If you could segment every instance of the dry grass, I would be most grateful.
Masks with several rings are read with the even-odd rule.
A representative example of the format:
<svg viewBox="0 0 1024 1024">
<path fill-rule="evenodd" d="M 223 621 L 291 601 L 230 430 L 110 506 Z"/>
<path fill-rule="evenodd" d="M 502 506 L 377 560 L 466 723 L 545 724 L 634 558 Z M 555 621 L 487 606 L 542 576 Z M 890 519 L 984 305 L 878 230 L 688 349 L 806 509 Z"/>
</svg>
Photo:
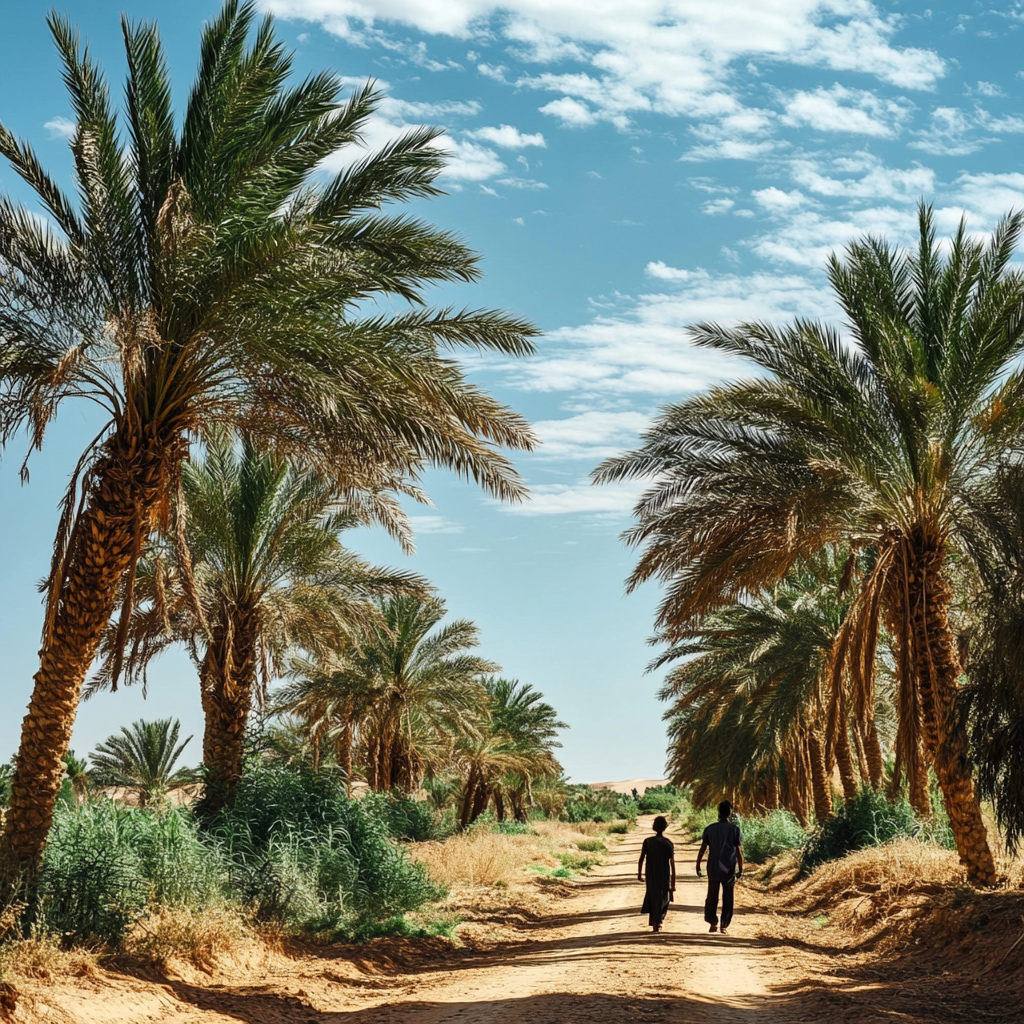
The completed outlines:
<svg viewBox="0 0 1024 1024">
<path fill-rule="evenodd" d="M 248 945 L 256 938 L 238 911 L 230 908 L 213 908 L 198 912 L 181 908 L 155 910 L 146 917 L 137 922 L 125 942 L 124 957 L 135 962 L 140 961 L 164 968 L 172 961 L 186 963 L 202 971 L 211 972 L 220 958 L 232 955 L 244 945 Z"/>
<path fill-rule="evenodd" d="M 100 952 L 79 947 L 63 950 L 56 935 L 10 940 L 0 946 L 0 978 L 17 980 L 24 979 L 51 981 L 88 975 L 94 971 L 100 960 Z"/>
<path fill-rule="evenodd" d="M 442 842 L 428 842 L 410 845 L 412 856 L 426 866 L 432 878 L 450 887 L 463 888 L 478 888 L 512 884 L 522 879 L 525 869 L 534 863 L 557 869 L 561 864 L 557 853 L 576 850 L 576 841 L 606 834 L 607 828 L 590 822 L 577 825 L 559 822 L 537 822 L 533 824 L 537 834 L 505 835 L 478 829 L 454 836 Z"/>
</svg>

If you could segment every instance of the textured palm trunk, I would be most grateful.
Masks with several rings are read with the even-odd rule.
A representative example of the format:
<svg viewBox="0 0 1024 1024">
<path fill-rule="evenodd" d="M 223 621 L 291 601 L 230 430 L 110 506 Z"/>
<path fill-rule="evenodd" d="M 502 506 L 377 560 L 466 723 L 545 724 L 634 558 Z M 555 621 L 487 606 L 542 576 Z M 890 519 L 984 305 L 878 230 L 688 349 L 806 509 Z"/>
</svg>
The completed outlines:
<svg viewBox="0 0 1024 1024">
<path fill-rule="evenodd" d="M 68 750 L 83 683 L 115 608 L 119 584 L 150 528 L 158 498 L 162 464 L 153 444 L 146 451 L 115 438 L 96 467 L 94 480 L 71 538 L 63 578 L 55 580 L 53 615 L 43 640 L 32 696 L 23 724 L 9 804 L 0 841 L 0 902 L 7 902 L 18 892 L 31 894 L 37 881 L 64 771 L 63 758 Z"/>
<path fill-rule="evenodd" d="M 869 785 L 876 791 L 882 788 L 884 780 L 884 759 L 873 714 L 865 724 L 862 739 L 867 766 Z"/>
<path fill-rule="evenodd" d="M 800 776 L 792 759 L 788 758 L 785 760 L 786 772 L 786 802 L 804 829 L 810 826 L 805 788 L 805 780 Z"/>
<path fill-rule="evenodd" d="M 495 815 L 497 821 L 502 823 L 505 819 L 505 807 L 503 795 L 500 789 L 494 793 Z"/>
<path fill-rule="evenodd" d="M 958 723 L 955 708 L 960 667 L 948 619 L 953 590 L 945 578 L 943 550 L 937 543 L 928 544 L 926 539 L 915 538 L 915 558 L 908 559 L 909 571 L 906 586 L 913 657 L 921 697 L 922 731 L 926 752 L 932 759 L 959 854 L 972 882 L 983 885 L 996 885 L 997 874 L 969 764 L 966 735 Z"/>
<path fill-rule="evenodd" d="M 847 728 L 844 722 L 838 727 L 835 743 L 835 757 L 840 776 L 845 801 L 850 802 L 856 797 L 858 790 L 857 780 Z"/>
<path fill-rule="evenodd" d="M 827 771 L 824 747 L 817 735 L 812 730 L 808 736 L 809 744 L 809 752 L 812 780 L 814 811 L 816 820 L 820 823 L 832 815 L 831 788 Z"/>
<path fill-rule="evenodd" d="M 222 619 L 215 628 L 200 671 L 202 705 L 205 718 L 203 745 L 203 759 L 206 772 L 205 791 L 202 806 L 205 812 L 214 812 L 233 803 L 237 786 L 242 776 L 245 734 L 251 709 L 257 670 L 255 617 L 252 611 L 235 608 L 225 608 Z"/>
<path fill-rule="evenodd" d="M 771 765 L 767 773 L 766 790 L 766 806 L 768 810 L 773 810 L 779 808 L 779 785 L 777 769 L 775 765 Z"/>
</svg>

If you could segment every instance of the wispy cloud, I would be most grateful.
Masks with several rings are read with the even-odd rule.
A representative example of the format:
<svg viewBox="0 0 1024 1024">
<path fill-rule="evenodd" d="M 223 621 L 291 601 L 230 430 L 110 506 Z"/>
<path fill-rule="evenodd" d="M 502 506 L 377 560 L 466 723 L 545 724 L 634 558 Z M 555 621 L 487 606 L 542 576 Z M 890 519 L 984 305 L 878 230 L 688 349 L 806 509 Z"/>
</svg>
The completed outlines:
<svg viewBox="0 0 1024 1024">
<path fill-rule="evenodd" d="M 547 143 L 542 133 L 524 134 L 514 127 L 506 124 L 495 127 L 484 127 L 466 132 L 467 137 L 488 142 L 503 148 L 518 149 L 529 147 L 546 147 Z"/>
<path fill-rule="evenodd" d="M 542 458 L 599 460 L 607 457 L 636 442 L 638 434 L 650 425 L 650 415 L 636 411 L 587 411 L 567 418 L 539 421 L 532 425 L 542 444 L 536 456 Z"/>
<path fill-rule="evenodd" d="M 74 135 L 77 126 L 75 122 L 62 116 L 58 116 L 44 123 L 43 127 L 46 129 L 51 139 L 70 139 Z"/>
<path fill-rule="evenodd" d="M 460 534 L 464 532 L 464 526 L 440 515 L 410 515 L 409 520 L 415 534 Z"/>
</svg>

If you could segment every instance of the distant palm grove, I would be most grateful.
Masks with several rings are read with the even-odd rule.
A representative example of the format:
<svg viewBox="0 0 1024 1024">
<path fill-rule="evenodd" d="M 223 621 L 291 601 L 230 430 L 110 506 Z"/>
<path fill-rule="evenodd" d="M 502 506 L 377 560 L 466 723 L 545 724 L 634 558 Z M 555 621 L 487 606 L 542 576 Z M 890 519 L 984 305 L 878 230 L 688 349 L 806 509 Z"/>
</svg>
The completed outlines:
<svg viewBox="0 0 1024 1024">
<path fill-rule="evenodd" d="M 380 96 L 370 83 L 343 97 L 334 72 L 291 81 L 291 57 L 253 4 L 230 1 L 202 33 L 198 73 L 178 113 L 157 28 L 122 19 L 128 71 L 121 108 L 73 26 L 56 13 L 49 18 L 74 116 L 72 189 L 49 177 L 29 145 L 0 126 L 0 153 L 34 192 L 39 213 L 0 196 L 0 442 L 45 449 L 47 427 L 69 399 L 99 409 L 99 428 L 70 469 L 45 582 L 40 659 L 14 765 L 0 777 L 7 808 L 0 837 L 0 905 L 66 935 L 117 942 L 146 901 L 238 899 L 258 921 L 289 918 L 318 934 L 348 934 L 417 907 L 440 891 L 394 840 L 442 839 L 485 821 L 523 828 L 533 816 L 635 816 L 641 804 L 572 791 L 557 759 L 560 715 L 530 684 L 503 676 L 472 620 L 453 619 L 427 579 L 364 561 L 342 543 L 346 529 L 376 525 L 412 549 L 404 502 L 428 500 L 419 483 L 426 469 L 447 468 L 505 502 L 527 496 L 508 453 L 535 445 L 528 421 L 468 381 L 458 354 L 468 348 L 529 357 L 536 328 L 509 312 L 429 307 L 430 285 L 476 281 L 478 257 L 453 236 L 401 210 L 436 195 L 445 157 L 437 129 L 415 128 L 376 152 L 359 148 Z M 690 340 L 736 358 L 737 378 L 666 407 L 638 446 L 595 469 L 596 483 L 638 478 L 648 484 L 625 540 L 639 551 L 629 587 L 654 579 L 665 588 L 655 627 L 669 735 L 668 772 L 699 808 L 729 797 L 745 816 L 785 809 L 811 830 L 863 799 L 907 805 L 923 827 L 947 830 L 973 883 L 998 882 L 983 806 L 991 803 L 1011 849 L 1024 831 L 1024 275 L 1011 263 L 1023 221 L 1012 213 L 982 242 L 962 228 L 947 243 L 936 240 L 930 208 L 920 207 L 918 247 L 909 253 L 874 238 L 854 242 L 826 268 L 845 323 L 693 325 Z M 188 651 L 203 712 L 202 738 L 181 736 L 177 720 L 127 723 L 82 760 L 69 748 L 79 702 L 99 690 L 146 685 L 151 661 L 172 646 Z M 352 155 L 333 177 L 321 163 L 339 149 Z"/>
</svg>

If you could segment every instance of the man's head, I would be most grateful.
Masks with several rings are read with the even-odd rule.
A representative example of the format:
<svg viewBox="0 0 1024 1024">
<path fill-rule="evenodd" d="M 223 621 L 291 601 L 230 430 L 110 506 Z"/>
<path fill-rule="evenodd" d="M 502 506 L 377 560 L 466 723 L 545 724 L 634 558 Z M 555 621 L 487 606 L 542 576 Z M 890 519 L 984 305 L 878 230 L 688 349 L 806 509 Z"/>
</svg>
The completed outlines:
<svg viewBox="0 0 1024 1024">
<path fill-rule="evenodd" d="M 718 812 L 719 820 L 728 820 L 732 813 L 732 807 L 731 802 L 727 800 L 724 800 L 718 804 Z"/>
<path fill-rule="evenodd" d="M 663 833 L 667 828 L 668 823 L 666 818 L 663 816 L 658 816 L 654 819 L 653 826 L 654 831 L 659 834 Z"/>
</svg>

